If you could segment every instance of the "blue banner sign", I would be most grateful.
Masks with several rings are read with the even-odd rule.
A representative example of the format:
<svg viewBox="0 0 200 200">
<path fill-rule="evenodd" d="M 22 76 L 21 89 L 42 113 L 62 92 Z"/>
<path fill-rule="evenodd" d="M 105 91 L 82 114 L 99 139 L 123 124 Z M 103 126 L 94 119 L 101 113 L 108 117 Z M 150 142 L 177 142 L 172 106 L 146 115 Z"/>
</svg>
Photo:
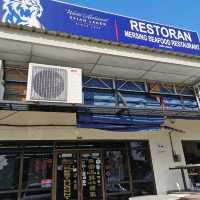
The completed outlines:
<svg viewBox="0 0 200 200">
<path fill-rule="evenodd" d="M 141 46 L 168 51 L 200 56 L 200 44 L 197 32 L 189 31 L 167 26 L 121 16 L 77 6 L 55 0 L 0 0 L 0 20 L 4 23 L 14 24 L 42 29 L 50 31 L 65 33 L 94 39 L 103 40 L 125 44 Z"/>
</svg>

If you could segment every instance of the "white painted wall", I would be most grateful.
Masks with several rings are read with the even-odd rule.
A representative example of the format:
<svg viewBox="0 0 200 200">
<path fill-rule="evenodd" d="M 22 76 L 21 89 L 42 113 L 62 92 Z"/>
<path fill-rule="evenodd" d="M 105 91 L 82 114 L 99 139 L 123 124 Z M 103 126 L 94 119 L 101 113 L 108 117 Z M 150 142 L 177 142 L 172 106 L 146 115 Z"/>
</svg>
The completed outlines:
<svg viewBox="0 0 200 200">
<path fill-rule="evenodd" d="M 172 139 L 174 150 L 177 154 L 181 156 L 181 162 L 174 162 L 172 155 L 172 151 L 168 131 L 162 131 L 156 134 L 145 134 L 149 140 L 150 144 L 151 151 L 154 170 L 157 189 L 158 194 L 163 194 L 170 190 L 175 190 L 179 189 L 177 185 L 179 185 L 182 190 L 183 188 L 183 183 L 181 174 L 180 170 L 169 170 L 170 167 L 180 166 L 181 165 L 185 165 L 185 160 L 182 145 L 182 140 L 200 140 L 200 136 L 199 132 L 200 128 L 200 124 L 198 120 L 190 121 L 192 120 L 176 120 L 174 124 L 169 121 L 166 122 L 167 125 L 174 128 L 185 131 L 185 133 L 181 133 L 173 132 L 172 135 Z M 163 145 L 165 152 L 160 152 L 157 145 Z M 190 182 L 188 178 L 187 172 L 185 171 L 187 182 L 188 187 L 191 187 Z"/>
</svg>

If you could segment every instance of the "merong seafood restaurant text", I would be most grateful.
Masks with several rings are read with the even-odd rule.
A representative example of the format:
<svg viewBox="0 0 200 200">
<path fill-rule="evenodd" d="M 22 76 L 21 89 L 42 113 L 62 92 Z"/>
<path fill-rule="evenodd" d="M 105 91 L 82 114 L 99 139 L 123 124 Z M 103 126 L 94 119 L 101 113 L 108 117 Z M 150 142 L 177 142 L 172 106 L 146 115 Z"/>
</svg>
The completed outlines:
<svg viewBox="0 0 200 200">
<path fill-rule="evenodd" d="M 177 30 L 172 28 L 168 28 L 163 26 L 159 26 L 159 25 L 142 22 L 140 21 L 138 22 L 134 20 L 130 20 L 130 26 L 132 31 L 135 31 L 146 34 L 154 35 L 177 40 L 181 40 L 185 41 L 192 42 L 192 38 L 189 32 L 184 31 L 180 30 Z"/>
</svg>

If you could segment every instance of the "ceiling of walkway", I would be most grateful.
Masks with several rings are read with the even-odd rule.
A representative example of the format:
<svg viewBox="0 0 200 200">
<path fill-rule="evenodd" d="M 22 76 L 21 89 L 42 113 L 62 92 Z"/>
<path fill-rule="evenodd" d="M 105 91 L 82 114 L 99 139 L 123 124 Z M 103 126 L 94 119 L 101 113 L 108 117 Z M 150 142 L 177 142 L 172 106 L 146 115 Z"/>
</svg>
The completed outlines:
<svg viewBox="0 0 200 200">
<path fill-rule="evenodd" d="M 135 80 L 135 79 L 144 80 L 151 80 L 182 83 L 189 84 L 193 84 L 199 80 L 200 80 L 200 67 L 194 67 L 183 65 L 179 65 L 164 63 L 141 59 L 135 59 L 124 57 L 115 56 L 106 54 L 80 51 L 71 49 L 59 48 L 41 45 L 32 44 L 23 42 L 12 41 L 8 40 L 0 39 L 0 59 L 4 59 L 8 65 L 26 65 L 31 62 L 36 63 L 46 64 L 57 65 L 72 67 L 82 68 L 84 73 L 88 75 L 103 76 L 112 77 Z"/>
</svg>

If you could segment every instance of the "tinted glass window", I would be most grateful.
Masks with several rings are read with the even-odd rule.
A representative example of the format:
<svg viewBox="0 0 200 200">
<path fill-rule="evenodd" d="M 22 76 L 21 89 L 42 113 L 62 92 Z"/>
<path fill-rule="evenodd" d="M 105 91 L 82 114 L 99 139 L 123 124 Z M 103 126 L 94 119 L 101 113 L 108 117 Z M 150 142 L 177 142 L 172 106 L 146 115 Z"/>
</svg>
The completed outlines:
<svg viewBox="0 0 200 200">
<path fill-rule="evenodd" d="M 141 195 L 154 194 L 155 192 L 154 181 L 154 177 L 151 160 L 150 152 L 148 142 L 144 141 L 136 141 L 130 143 L 130 154 L 131 160 L 130 158 L 131 164 L 131 170 L 133 181 L 133 186 L 134 194 L 137 195 Z"/>
<path fill-rule="evenodd" d="M 17 194 L 0 194 L 0 199 L 3 200 L 17 200 Z"/>
<path fill-rule="evenodd" d="M 200 162 L 200 142 L 192 141 L 184 141 L 183 143 L 183 147 L 185 158 L 186 164 L 199 164 Z"/>
<path fill-rule="evenodd" d="M 23 175 L 23 188 L 27 189 L 36 188 L 41 188 L 45 189 L 47 188 L 51 188 L 52 184 L 52 172 L 53 162 L 53 158 L 51 153 L 44 153 L 40 152 L 42 153 L 33 153 L 25 154 L 24 156 Z"/>
<path fill-rule="evenodd" d="M 51 193 L 47 190 L 45 191 L 44 189 L 41 193 L 41 191 L 28 191 L 21 194 L 21 200 L 51 200 Z"/>
<path fill-rule="evenodd" d="M 6 154 L 0 155 L 0 190 L 8 190 L 17 189 L 18 185 L 19 170 L 20 158 L 18 154 L 10 153 L 11 154 Z"/>
<path fill-rule="evenodd" d="M 192 165 L 194 166 L 187 169 L 189 177 L 191 184 L 191 189 L 199 191 L 200 189 L 200 169 L 199 167 L 195 167 L 195 165 L 200 163 L 200 142 L 198 141 L 183 141 L 183 147 L 185 158 L 186 164 L 188 165 Z"/>
<path fill-rule="evenodd" d="M 128 184 L 129 179 L 128 172 L 127 158 L 126 151 L 118 150 L 120 151 L 116 150 L 117 151 L 111 150 L 113 151 L 105 151 L 104 160 L 105 169 L 106 185 L 107 192 L 110 193 L 126 192 L 130 191 L 129 182 Z"/>
</svg>

